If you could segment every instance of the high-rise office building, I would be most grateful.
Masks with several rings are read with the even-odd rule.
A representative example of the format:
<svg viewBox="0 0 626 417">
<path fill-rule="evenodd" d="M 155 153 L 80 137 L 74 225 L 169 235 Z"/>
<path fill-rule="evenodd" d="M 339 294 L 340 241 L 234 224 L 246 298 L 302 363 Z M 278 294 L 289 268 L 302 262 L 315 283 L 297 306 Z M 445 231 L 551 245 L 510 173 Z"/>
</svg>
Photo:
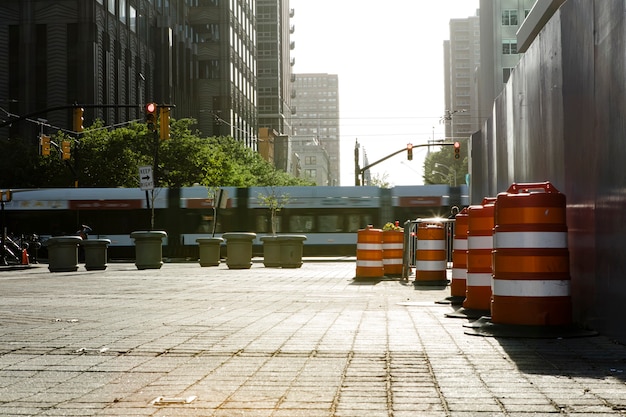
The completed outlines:
<svg viewBox="0 0 626 417">
<path fill-rule="evenodd" d="M 480 27 L 478 15 L 462 19 L 451 19 L 450 24 L 450 40 L 444 42 L 444 63 L 445 75 L 444 79 L 445 91 L 445 107 L 444 119 L 446 123 L 445 136 L 454 140 L 468 137 L 479 128 L 480 124 L 477 116 L 478 108 L 478 99 L 476 79 L 476 70 L 479 66 L 481 53 L 480 36 Z"/>
<path fill-rule="evenodd" d="M 206 136 L 231 136 L 243 142 L 250 147 L 256 149 L 258 132 L 257 95 L 257 87 L 256 0 L 184 0 L 191 6 L 187 9 L 190 23 L 195 35 L 197 50 L 198 73 L 197 88 L 197 115 L 201 132 Z"/>
<path fill-rule="evenodd" d="M 231 135 L 252 147 L 256 146 L 257 126 L 256 37 L 255 0 L 3 0 L 0 4 L 0 96 L 8 102 L 0 103 L 10 114 L 23 115 L 50 108 L 70 105 L 74 103 L 97 105 L 85 109 L 86 125 L 99 117 L 109 126 L 143 118 L 145 102 L 176 105 L 172 117 L 196 117 L 203 136 Z M 70 110 L 50 112 L 41 116 L 52 129 L 72 127 Z M 40 128 L 31 123 L 13 124 L 9 134 L 35 138 Z M 130 108 L 116 106 L 138 105 Z"/>
<path fill-rule="evenodd" d="M 340 145 L 338 76 L 334 74 L 316 73 L 297 74 L 294 85 L 295 94 L 292 102 L 297 110 L 293 123 L 294 129 L 294 151 L 300 156 L 303 175 L 314 179 L 318 185 L 340 185 Z M 316 157 L 307 159 L 308 155 Z"/>
<path fill-rule="evenodd" d="M 296 47 L 290 36 L 296 28 L 290 23 L 290 18 L 294 16 L 294 10 L 289 8 L 289 0 L 257 0 L 257 19 L 258 81 L 258 107 L 259 127 L 271 129 L 281 135 L 292 135 L 291 116 L 292 112 L 291 101 L 293 93 L 292 86 L 295 77 L 292 73 L 294 60 L 291 56 L 291 51 Z"/>
<path fill-rule="evenodd" d="M 494 99 L 501 93 L 511 73 L 517 64 L 520 58 L 517 41 L 517 31 L 537 0 L 480 0 L 480 19 L 481 53 L 479 77 L 479 119 L 484 120 L 491 115 Z"/>
</svg>

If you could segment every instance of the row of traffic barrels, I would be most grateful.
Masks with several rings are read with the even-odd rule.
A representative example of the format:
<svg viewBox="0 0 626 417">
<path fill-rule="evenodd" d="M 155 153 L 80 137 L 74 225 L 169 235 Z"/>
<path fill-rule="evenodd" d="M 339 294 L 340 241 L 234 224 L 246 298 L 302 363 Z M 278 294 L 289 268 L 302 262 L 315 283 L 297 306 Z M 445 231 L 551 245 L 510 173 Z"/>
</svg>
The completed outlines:
<svg viewBox="0 0 626 417">
<path fill-rule="evenodd" d="M 496 198 L 485 198 L 480 205 L 471 205 L 456 215 L 453 245 L 453 264 L 451 286 L 451 296 L 456 297 L 464 296 L 463 309 L 486 311 L 490 314 L 492 323 L 518 325 L 558 326 L 572 324 L 571 310 L 569 255 L 567 244 L 566 199 L 550 182 L 512 184 L 506 192 L 498 194 Z"/>
<path fill-rule="evenodd" d="M 356 278 L 376 278 L 386 276 L 399 276 L 402 274 L 403 264 L 404 234 L 403 229 L 389 230 L 376 229 L 370 224 L 364 229 L 359 230 L 357 234 L 357 245 Z"/>
<path fill-rule="evenodd" d="M 357 242 L 356 278 L 367 278 L 402 275 L 403 270 L 404 234 L 403 230 L 387 230 L 375 229 L 371 225 L 358 231 Z M 446 229 L 440 221 L 423 221 L 418 224 L 416 232 L 417 242 L 415 256 L 416 277 L 415 282 L 416 286 L 422 284 L 426 285 L 447 284 L 447 274 Z"/>
</svg>

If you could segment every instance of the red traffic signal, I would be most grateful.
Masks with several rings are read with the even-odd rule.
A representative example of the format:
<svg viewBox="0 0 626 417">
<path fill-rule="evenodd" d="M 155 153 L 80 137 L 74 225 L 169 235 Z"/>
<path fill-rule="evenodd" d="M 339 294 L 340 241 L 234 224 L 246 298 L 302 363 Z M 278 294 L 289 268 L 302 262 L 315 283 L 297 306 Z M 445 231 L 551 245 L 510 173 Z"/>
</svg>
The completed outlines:
<svg viewBox="0 0 626 417">
<path fill-rule="evenodd" d="M 407 158 L 408 160 L 412 160 L 413 159 L 413 155 L 412 151 L 413 147 L 412 143 L 408 143 L 407 146 Z"/>
<path fill-rule="evenodd" d="M 454 142 L 454 158 L 456 159 L 460 159 L 460 143 L 458 142 Z"/>
<path fill-rule="evenodd" d="M 146 121 L 148 130 L 153 131 L 155 131 L 156 127 L 156 115 L 157 109 L 158 107 L 156 103 L 148 103 L 146 106 Z"/>
</svg>

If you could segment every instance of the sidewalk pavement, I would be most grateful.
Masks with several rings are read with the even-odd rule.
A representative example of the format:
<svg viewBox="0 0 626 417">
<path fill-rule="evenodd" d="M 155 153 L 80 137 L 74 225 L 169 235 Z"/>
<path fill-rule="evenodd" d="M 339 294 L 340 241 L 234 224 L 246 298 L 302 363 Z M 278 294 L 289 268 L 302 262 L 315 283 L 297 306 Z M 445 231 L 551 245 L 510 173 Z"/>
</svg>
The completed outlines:
<svg viewBox="0 0 626 417">
<path fill-rule="evenodd" d="M 434 303 L 450 295 L 449 288 L 415 287 L 412 282 L 398 279 L 354 280 L 355 262 L 318 262 L 307 260 L 300 269 L 272 269 L 255 262 L 250 270 L 230 270 L 225 266 L 202 268 L 196 263 L 167 263 L 159 270 L 137 270 L 132 263 L 112 263 L 106 271 L 49 272 L 45 263 L 21 270 L 0 270 L 0 416 L 134 416 L 361 417 L 446 416 L 605 416 L 626 415 L 626 348 L 602 336 L 551 339 L 497 338 L 465 334 L 467 320 L 444 316 L 454 310 L 450 306 Z"/>
</svg>

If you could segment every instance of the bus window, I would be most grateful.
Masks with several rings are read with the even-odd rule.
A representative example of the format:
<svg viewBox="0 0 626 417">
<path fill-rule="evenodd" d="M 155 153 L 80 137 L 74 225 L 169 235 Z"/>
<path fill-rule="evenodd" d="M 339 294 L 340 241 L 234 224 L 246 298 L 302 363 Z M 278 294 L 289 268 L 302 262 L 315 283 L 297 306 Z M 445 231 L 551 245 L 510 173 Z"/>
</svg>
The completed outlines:
<svg viewBox="0 0 626 417">
<path fill-rule="evenodd" d="M 360 228 L 364 228 L 364 226 L 361 222 L 360 215 L 356 214 L 347 215 L 348 230 L 346 231 L 351 232 L 357 232 Z"/>
<path fill-rule="evenodd" d="M 336 215 L 319 215 L 318 218 L 318 231 L 321 232 L 333 233 L 334 232 L 342 232 L 343 230 L 340 220 L 340 216 Z"/>
<path fill-rule="evenodd" d="M 268 233 L 272 232 L 270 222 L 270 216 L 266 214 L 260 214 L 256 216 L 255 223 L 257 233 Z M 275 219 L 276 233 L 281 233 L 281 216 L 277 215 Z"/>
<path fill-rule="evenodd" d="M 289 226 L 290 232 L 299 232 L 304 233 L 312 231 L 314 226 L 313 216 L 309 215 L 292 215 L 289 219 Z"/>
</svg>

